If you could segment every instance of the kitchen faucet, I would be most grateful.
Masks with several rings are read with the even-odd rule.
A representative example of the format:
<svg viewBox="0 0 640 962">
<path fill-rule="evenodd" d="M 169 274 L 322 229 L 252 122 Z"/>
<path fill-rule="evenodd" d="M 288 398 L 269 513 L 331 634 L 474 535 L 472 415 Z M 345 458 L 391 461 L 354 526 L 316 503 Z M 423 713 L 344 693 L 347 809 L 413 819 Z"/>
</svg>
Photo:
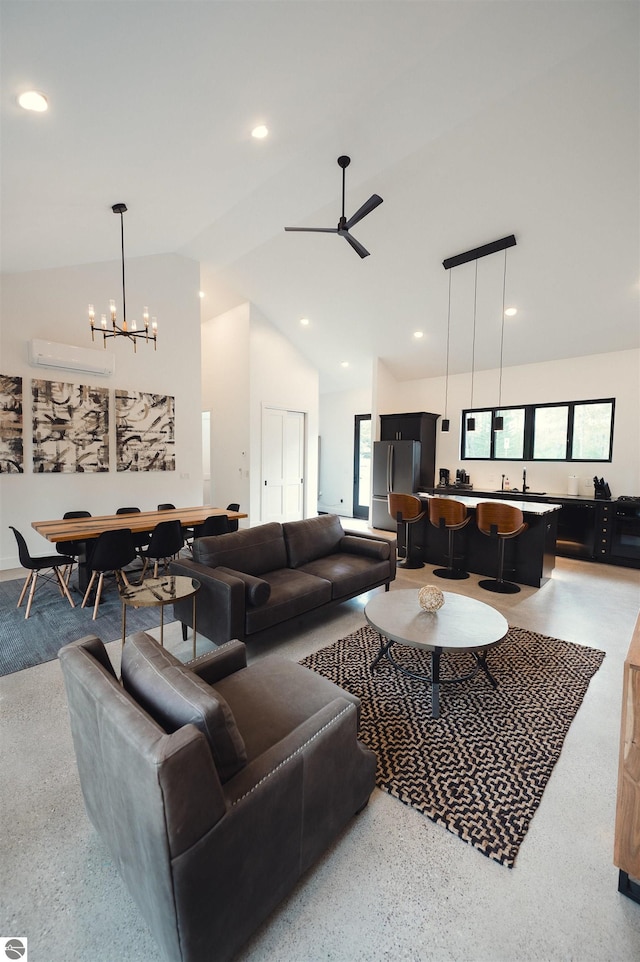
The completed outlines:
<svg viewBox="0 0 640 962">
<path fill-rule="evenodd" d="M 523 469 L 523 475 L 522 492 L 525 493 L 529 488 L 526 483 L 526 469 Z"/>
</svg>

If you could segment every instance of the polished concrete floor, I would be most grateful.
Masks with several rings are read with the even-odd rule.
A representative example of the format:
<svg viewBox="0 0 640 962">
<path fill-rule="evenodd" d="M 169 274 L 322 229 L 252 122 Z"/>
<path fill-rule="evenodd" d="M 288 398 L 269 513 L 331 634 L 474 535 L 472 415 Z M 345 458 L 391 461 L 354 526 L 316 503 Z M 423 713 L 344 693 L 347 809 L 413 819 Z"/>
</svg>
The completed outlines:
<svg viewBox="0 0 640 962">
<path fill-rule="evenodd" d="M 502 611 L 510 623 L 605 650 L 606 656 L 568 733 L 561 756 L 512 870 L 494 863 L 450 833 L 377 789 L 368 805 L 240 953 L 240 962 L 489 962 L 538 960 L 636 962 L 640 957 L 640 906 L 617 893 L 617 872 L 612 860 L 623 662 L 640 606 L 640 573 L 633 570 L 559 559 L 552 580 L 541 589 L 524 588 L 517 596 L 489 595 L 477 587 L 478 578 L 439 585 L 486 601 Z M 28 936 L 31 962 L 161 962 L 156 946 L 85 814 L 77 778 L 59 666 L 54 662 L 0 679 L 1 741 L 2 887 L 0 936 Z M 250 652 L 255 659 L 275 652 L 296 660 L 361 626 L 367 595 L 285 631 L 277 642 Z M 393 589 L 436 581 L 429 568 L 399 574 Z M 189 658 L 191 646 L 172 625 L 164 640 L 180 657 Z M 112 659 L 118 660 L 119 642 L 109 646 Z"/>
</svg>

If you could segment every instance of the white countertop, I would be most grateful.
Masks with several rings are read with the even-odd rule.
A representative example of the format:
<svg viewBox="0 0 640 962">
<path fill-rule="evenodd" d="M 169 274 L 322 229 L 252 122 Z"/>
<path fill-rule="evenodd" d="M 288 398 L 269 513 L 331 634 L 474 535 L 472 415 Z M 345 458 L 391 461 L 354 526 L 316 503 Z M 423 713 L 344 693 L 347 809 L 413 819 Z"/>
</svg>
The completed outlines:
<svg viewBox="0 0 640 962">
<path fill-rule="evenodd" d="M 490 498 L 478 496 L 475 497 L 461 494 L 439 494 L 435 495 L 419 491 L 417 494 L 420 498 L 426 499 L 430 499 L 435 497 L 449 499 L 458 501 L 464 504 L 469 508 L 474 508 L 481 502 L 494 502 L 507 504 L 519 508 L 525 514 L 542 515 L 562 509 L 562 504 L 509 499 Z"/>
</svg>

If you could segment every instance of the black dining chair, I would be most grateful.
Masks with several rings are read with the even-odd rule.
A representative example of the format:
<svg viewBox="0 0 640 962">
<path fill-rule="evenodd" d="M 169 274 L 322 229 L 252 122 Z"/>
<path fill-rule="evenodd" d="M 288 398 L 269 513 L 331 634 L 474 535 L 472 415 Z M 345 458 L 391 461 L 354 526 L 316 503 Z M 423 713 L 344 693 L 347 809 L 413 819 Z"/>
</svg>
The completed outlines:
<svg viewBox="0 0 640 962">
<path fill-rule="evenodd" d="M 133 535 L 133 539 L 136 549 L 140 549 L 138 554 L 141 554 L 141 549 L 145 548 L 150 544 L 151 532 L 138 532 Z M 141 513 L 141 509 L 138 507 L 121 507 L 116 510 L 116 515 L 127 514 Z"/>
<path fill-rule="evenodd" d="M 228 531 L 238 531 L 238 519 L 228 519 L 229 523 Z M 227 505 L 227 510 L 235 511 L 239 511 L 240 507 L 239 503 L 231 503 Z"/>
<path fill-rule="evenodd" d="M 157 578 L 159 565 L 162 560 L 165 571 L 169 560 L 173 559 L 180 551 L 184 544 L 183 530 L 179 520 L 162 522 L 157 525 L 152 533 L 148 548 L 143 553 L 143 567 L 140 581 L 142 582 L 150 561 L 154 562 L 153 578 Z"/>
<path fill-rule="evenodd" d="M 66 542 L 57 542 L 55 545 L 57 551 L 62 554 L 67 555 L 72 557 L 74 562 L 77 562 L 78 556 L 84 552 L 85 548 L 85 542 L 81 541 L 70 541 Z M 91 517 L 91 512 L 84 510 L 79 510 L 75 511 L 68 511 L 63 514 L 63 519 L 75 519 Z M 73 564 L 66 568 L 63 576 L 68 587 L 72 571 Z"/>
<path fill-rule="evenodd" d="M 184 526 L 182 527 L 184 542 L 190 547 L 194 534 L 194 527 Z M 162 504 L 158 504 L 157 511 L 174 510 L 176 506 L 171 503 L 164 503 Z"/>
<path fill-rule="evenodd" d="M 206 536 L 215 536 L 229 532 L 230 528 L 230 523 L 228 517 L 224 515 L 217 515 L 209 516 L 202 524 L 194 526 L 194 540 Z"/>
<path fill-rule="evenodd" d="M 33 599 L 39 575 L 46 581 L 51 581 L 55 578 L 61 593 L 65 596 L 73 609 L 75 604 L 70 594 L 65 580 L 60 569 L 64 569 L 68 566 L 73 564 L 73 558 L 68 555 L 59 554 L 36 557 L 31 556 L 26 542 L 22 534 L 12 526 L 9 526 L 14 533 L 17 543 L 20 563 L 22 567 L 29 570 L 16 607 L 20 607 L 28 589 L 29 593 L 25 616 L 25 620 L 29 618 Z M 52 570 L 53 574 L 43 574 L 47 570 Z"/>
<path fill-rule="evenodd" d="M 95 598 L 93 620 L 96 620 L 102 591 L 105 574 L 113 573 L 117 584 L 122 583 L 128 586 L 129 582 L 126 574 L 123 569 L 137 557 L 137 552 L 131 530 L 127 529 L 105 531 L 97 539 L 89 563 L 92 573 L 82 603 L 81 608 L 85 607 L 96 579 L 99 575 Z"/>
</svg>

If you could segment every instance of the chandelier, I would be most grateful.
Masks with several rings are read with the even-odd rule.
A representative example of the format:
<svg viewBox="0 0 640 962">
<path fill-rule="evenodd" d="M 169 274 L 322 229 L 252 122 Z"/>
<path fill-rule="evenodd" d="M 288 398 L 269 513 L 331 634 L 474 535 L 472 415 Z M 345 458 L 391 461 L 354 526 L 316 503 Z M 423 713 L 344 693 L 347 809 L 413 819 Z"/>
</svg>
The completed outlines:
<svg viewBox="0 0 640 962">
<path fill-rule="evenodd" d="M 121 225 L 122 292 L 123 304 L 123 317 L 121 326 L 117 323 L 115 300 L 110 300 L 109 304 L 110 312 L 110 327 L 108 323 L 106 314 L 101 315 L 100 323 L 96 325 L 94 305 L 89 303 L 88 311 L 93 342 L 95 338 L 95 333 L 102 334 L 104 348 L 108 338 L 123 337 L 127 338 L 132 342 L 136 353 L 138 339 L 143 338 L 146 342 L 153 341 L 154 349 L 157 349 L 157 317 L 151 317 L 151 330 L 148 307 L 143 308 L 143 328 L 138 331 L 137 320 L 132 320 L 129 327 L 127 320 L 126 310 L 123 213 L 128 210 L 124 203 L 119 203 L 112 206 L 112 211 L 120 215 Z"/>
</svg>

